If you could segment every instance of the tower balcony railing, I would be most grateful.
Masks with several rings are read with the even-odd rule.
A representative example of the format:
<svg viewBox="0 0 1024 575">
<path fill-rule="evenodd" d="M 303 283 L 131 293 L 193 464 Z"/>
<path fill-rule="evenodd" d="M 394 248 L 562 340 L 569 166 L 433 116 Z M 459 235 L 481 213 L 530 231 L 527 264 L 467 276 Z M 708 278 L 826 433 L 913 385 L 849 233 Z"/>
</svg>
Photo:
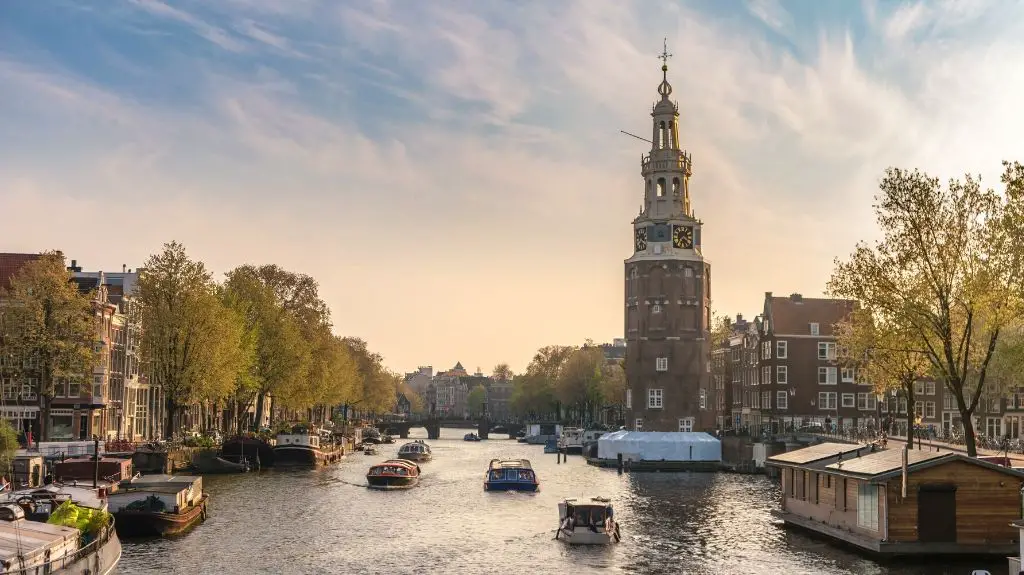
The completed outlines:
<svg viewBox="0 0 1024 575">
<path fill-rule="evenodd" d="M 642 173 L 646 173 L 650 170 L 683 170 L 687 176 L 691 175 L 692 162 L 689 154 L 685 151 L 681 151 L 676 154 L 674 158 L 658 159 L 652 161 L 651 154 L 643 154 L 641 162 Z"/>
</svg>

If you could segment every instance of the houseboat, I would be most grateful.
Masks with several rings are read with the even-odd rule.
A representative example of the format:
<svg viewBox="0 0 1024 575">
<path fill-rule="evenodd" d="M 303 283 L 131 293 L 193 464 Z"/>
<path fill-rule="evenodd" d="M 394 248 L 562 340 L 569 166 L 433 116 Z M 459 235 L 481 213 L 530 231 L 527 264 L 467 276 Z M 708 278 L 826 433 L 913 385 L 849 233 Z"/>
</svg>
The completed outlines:
<svg viewBox="0 0 1024 575">
<path fill-rule="evenodd" d="M 278 434 L 274 448 L 275 467 L 296 466 L 314 466 L 331 464 L 341 459 L 345 453 L 343 445 L 335 442 L 333 436 L 326 432 L 320 432 L 313 428 L 297 425 L 290 432 Z"/>
<path fill-rule="evenodd" d="M 246 435 L 240 435 L 228 439 L 222 444 L 220 457 L 231 462 L 248 465 L 251 469 L 259 469 L 275 466 L 274 446 L 268 441 L 256 436 Z"/>
<path fill-rule="evenodd" d="M 523 491 L 534 492 L 539 490 L 539 481 L 528 459 L 492 459 L 485 477 L 484 486 L 484 491 Z"/>
<path fill-rule="evenodd" d="M 409 489 L 419 484 L 420 468 L 415 462 L 402 459 L 392 459 L 371 467 L 366 475 L 368 487 L 372 489 L 386 490 Z"/>
<path fill-rule="evenodd" d="M 62 575 L 78 575 L 84 573 L 110 574 L 121 557 L 121 544 L 104 501 L 91 489 L 54 489 L 37 489 L 30 493 L 22 492 L 12 493 L 8 501 L 0 504 L 0 574 L 48 573 Z M 32 512 L 31 518 L 26 508 Z"/>
<path fill-rule="evenodd" d="M 562 540 L 570 544 L 589 545 L 602 545 L 620 542 L 621 536 L 619 526 L 614 517 L 613 509 L 609 499 L 601 497 L 590 497 L 588 498 L 568 498 L 558 504 L 559 514 L 559 527 L 554 538 Z"/>
<path fill-rule="evenodd" d="M 398 458 L 413 461 L 429 461 L 432 456 L 430 446 L 421 440 L 418 440 L 413 442 L 407 443 L 401 446 L 398 451 Z"/>
<path fill-rule="evenodd" d="M 562 425 L 553 423 L 533 423 L 528 425 L 522 442 L 534 445 L 543 445 L 550 440 L 556 440 L 561 436 Z"/>
<path fill-rule="evenodd" d="M 1018 550 L 1019 532 L 1011 524 L 1020 512 L 1024 472 L 958 453 L 901 449 L 877 450 L 873 447 L 833 443 L 823 443 L 768 458 L 765 464 L 781 470 L 782 488 L 781 508 L 774 513 L 786 525 L 808 530 L 857 547 L 871 554 L 884 556 L 985 555 L 1009 556 Z"/>
<path fill-rule="evenodd" d="M 121 483 L 116 491 L 108 495 L 109 508 L 114 517 L 118 533 L 123 537 L 166 536 L 180 534 L 206 518 L 207 494 L 203 493 L 202 477 L 192 476 L 149 475 L 135 478 Z"/>
</svg>

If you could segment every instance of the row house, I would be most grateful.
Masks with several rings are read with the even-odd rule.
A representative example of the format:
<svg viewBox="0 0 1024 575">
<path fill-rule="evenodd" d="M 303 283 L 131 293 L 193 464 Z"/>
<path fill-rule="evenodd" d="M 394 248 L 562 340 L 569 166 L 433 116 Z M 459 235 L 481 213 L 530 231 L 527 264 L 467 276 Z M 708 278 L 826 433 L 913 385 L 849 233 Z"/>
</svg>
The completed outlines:
<svg viewBox="0 0 1024 575">
<path fill-rule="evenodd" d="M 805 298 L 797 292 L 787 297 L 776 297 L 766 291 L 760 333 L 760 368 L 759 401 L 762 423 L 774 429 L 792 429 L 812 425 L 826 425 L 839 428 L 859 427 L 876 425 L 881 414 L 877 396 L 869 383 L 858 380 L 855 369 L 842 367 L 838 359 L 835 325 L 845 319 L 854 308 L 854 301 L 820 298 Z"/>
<path fill-rule="evenodd" d="M 758 320 L 750 321 L 743 318 L 742 314 L 737 314 L 735 321 L 729 320 L 728 336 L 712 352 L 712 387 L 716 412 L 716 424 L 719 429 L 745 430 L 752 427 L 756 429 L 760 427 L 760 415 L 758 410 L 752 410 L 753 399 L 757 392 L 759 336 Z"/>
<path fill-rule="evenodd" d="M 492 420 L 504 420 L 511 417 L 511 399 L 513 388 L 512 382 L 485 376 L 478 370 L 475 374 L 469 375 L 460 362 L 450 370 L 438 373 L 427 387 L 426 396 L 429 410 L 441 417 L 458 418 L 468 418 L 473 413 L 483 409 Z M 480 385 L 485 389 L 484 406 L 469 406 L 469 395 L 472 390 Z"/>
<path fill-rule="evenodd" d="M 911 407 L 905 394 L 894 390 L 885 395 L 880 405 L 880 411 L 884 419 L 890 423 L 892 431 L 899 435 L 906 435 L 912 421 L 943 435 L 962 431 L 962 421 L 955 396 L 942 382 L 931 379 L 922 379 L 914 384 L 914 401 Z M 996 438 L 1008 437 L 1012 439 L 1024 439 L 1024 390 L 1014 389 L 1004 392 L 983 394 L 972 417 L 976 434 Z"/>
<path fill-rule="evenodd" d="M 9 316 L 4 314 L 4 306 L 11 305 L 0 297 L 0 416 L 9 422 L 14 429 L 24 434 L 31 433 L 34 438 L 39 438 L 41 429 L 40 422 L 41 415 L 40 400 L 38 393 L 40 376 L 38 358 L 28 357 L 13 354 L 9 347 L 5 347 L 5 338 L 9 328 Z M 39 254 L 0 253 L 0 293 L 11 288 L 11 279 L 25 265 L 40 258 Z"/>
</svg>

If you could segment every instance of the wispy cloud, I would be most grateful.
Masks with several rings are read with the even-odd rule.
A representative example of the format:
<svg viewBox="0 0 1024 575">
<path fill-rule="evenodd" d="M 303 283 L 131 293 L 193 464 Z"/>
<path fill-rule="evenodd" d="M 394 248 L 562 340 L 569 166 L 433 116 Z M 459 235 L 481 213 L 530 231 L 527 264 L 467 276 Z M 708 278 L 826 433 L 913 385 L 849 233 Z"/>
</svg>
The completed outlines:
<svg viewBox="0 0 1024 575">
<path fill-rule="evenodd" d="M 669 77 L 680 105 L 683 140 L 695 159 L 693 205 L 705 224 L 704 244 L 714 264 L 716 307 L 728 312 L 756 310 L 762 291 L 819 293 L 835 257 L 872 232 L 870 198 L 886 165 L 917 166 L 947 177 L 966 171 L 990 174 L 1004 157 L 1024 159 L 1019 102 L 1024 83 L 1014 67 L 1024 54 L 1024 9 L 980 2 L 864 3 L 830 15 L 803 10 L 805 4 L 757 1 L 745 4 L 755 19 L 718 14 L 707 4 L 653 4 L 597 0 L 501 4 L 461 1 L 446 3 L 226 0 L 222 2 L 134 0 L 128 13 L 97 2 L 61 24 L 68 35 L 82 31 L 89 20 L 109 26 L 102 49 L 77 36 L 68 48 L 50 36 L 30 38 L 31 47 L 6 45 L 0 22 L 0 85 L 4 85 L 0 146 L 0 211 L 45 216 L 60 225 L 38 227 L 36 216 L 5 220 L 6 249 L 32 251 L 60 246 L 89 266 L 137 265 L 164 240 L 179 238 L 220 272 L 241 262 L 273 262 L 317 276 L 342 331 L 366 336 L 396 369 L 424 363 L 525 363 L 538 344 L 612 338 L 621 332 L 621 261 L 630 251 L 629 224 L 641 200 L 640 157 L 646 146 L 617 132 L 648 134 L 662 36 L 669 35 Z M 79 222 L 113 219 L 127 242 L 82 243 Z"/>
</svg>

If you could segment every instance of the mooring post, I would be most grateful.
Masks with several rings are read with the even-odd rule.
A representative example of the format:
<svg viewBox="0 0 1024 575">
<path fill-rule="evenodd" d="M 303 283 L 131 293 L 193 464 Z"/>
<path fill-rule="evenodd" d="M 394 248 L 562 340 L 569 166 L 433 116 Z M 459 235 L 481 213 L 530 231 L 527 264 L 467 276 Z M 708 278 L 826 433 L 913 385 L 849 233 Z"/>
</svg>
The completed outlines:
<svg viewBox="0 0 1024 575">
<path fill-rule="evenodd" d="M 623 472 L 623 457 L 621 453 L 617 453 L 617 469 L 620 474 Z"/>
</svg>

